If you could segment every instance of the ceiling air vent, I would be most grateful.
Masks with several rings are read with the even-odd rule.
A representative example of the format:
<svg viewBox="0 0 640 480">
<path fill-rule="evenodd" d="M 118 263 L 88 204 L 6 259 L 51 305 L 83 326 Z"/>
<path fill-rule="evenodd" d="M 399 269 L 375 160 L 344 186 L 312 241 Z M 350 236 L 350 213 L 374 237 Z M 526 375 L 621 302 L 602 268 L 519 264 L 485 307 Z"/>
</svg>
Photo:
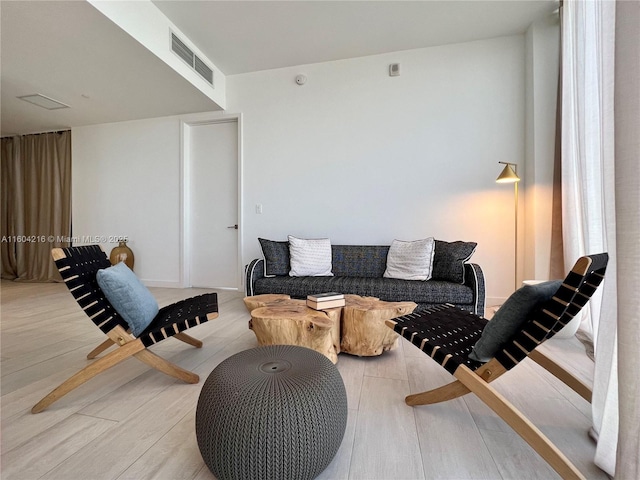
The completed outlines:
<svg viewBox="0 0 640 480">
<path fill-rule="evenodd" d="M 16 97 L 22 100 L 33 104 L 48 110 L 54 110 L 66 108 L 70 108 L 70 106 L 51 98 L 41 94 L 38 93 Z"/>
<path fill-rule="evenodd" d="M 211 84 L 213 84 L 213 71 L 197 56 L 195 56 L 195 71 L 201 75 L 205 80 Z"/>
<path fill-rule="evenodd" d="M 191 49 L 172 32 L 171 35 L 171 50 L 178 56 L 210 84 L 214 86 L 213 77 L 213 70 L 206 65 Z"/>
<path fill-rule="evenodd" d="M 171 46 L 173 52 L 175 53 L 188 64 L 193 67 L 194 58 L 194 54 L 176 35 L 172 33 L 171 36 L 172 45 Z"/>
</svg>

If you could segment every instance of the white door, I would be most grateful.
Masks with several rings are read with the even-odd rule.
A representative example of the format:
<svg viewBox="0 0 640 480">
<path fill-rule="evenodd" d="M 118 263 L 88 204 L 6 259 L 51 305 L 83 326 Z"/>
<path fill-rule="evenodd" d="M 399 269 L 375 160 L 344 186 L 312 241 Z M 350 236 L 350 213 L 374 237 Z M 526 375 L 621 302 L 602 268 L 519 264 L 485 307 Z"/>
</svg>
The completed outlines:
<svg viewBox="0 0 640 480">
<path fill-rule="evenodd" d="M 238 238 L 238 129 L 237 120 L 189 126 L 189 177 L 188 188 L 189 222 L 188 237 L 190 257 L 190 283 L 193 287 L 238 289 L 239 285 Z"/>
</svg>

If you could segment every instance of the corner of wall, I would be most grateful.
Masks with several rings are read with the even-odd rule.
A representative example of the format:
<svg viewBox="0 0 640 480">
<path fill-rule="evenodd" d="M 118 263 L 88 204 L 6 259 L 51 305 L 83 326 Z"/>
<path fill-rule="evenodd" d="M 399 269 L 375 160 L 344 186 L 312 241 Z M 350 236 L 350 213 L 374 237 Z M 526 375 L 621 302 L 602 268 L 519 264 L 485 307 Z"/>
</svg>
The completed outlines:
<svg viewBox="0 0 640 480">
<path fill-rule="evenodd" d="M 532 23 L 526 33 L 526 122 L 525 181 L 523 186 L 524 236 L 523 255 L 520 262 L 523 279 L 548 279 L 549 275 L 551 237 L 551 221 L 553 186 L 553 172 L 556 120 L 556 109 L 559 66 L 559 22 L 556 14 Z"/>
</svg>

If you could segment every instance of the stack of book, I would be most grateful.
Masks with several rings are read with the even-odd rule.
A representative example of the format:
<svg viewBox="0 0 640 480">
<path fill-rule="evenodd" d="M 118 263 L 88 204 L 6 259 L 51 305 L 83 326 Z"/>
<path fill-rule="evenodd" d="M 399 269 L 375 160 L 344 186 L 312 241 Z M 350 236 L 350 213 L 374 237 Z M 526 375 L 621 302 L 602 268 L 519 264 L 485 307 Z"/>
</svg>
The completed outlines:
<svg viewBox="0 0 640 480">
<path fill-rule="evenodd" d="M 341 307 L 345 306 L 345 299 L 343 294 L 334 292 L 327 292 L 325 293 L 310 295 L 306 299 L 307 306 L 313 309 L 318 310 Z"/>
</svg>

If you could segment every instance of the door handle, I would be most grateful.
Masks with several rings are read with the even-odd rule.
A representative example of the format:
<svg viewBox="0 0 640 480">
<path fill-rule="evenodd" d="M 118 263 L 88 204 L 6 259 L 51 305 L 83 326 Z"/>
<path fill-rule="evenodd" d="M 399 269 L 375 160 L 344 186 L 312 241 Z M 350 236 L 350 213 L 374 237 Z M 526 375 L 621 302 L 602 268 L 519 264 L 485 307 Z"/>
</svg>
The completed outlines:
<svg viewBox="0 0 640 480">
<path fill-rule="evenodd" d="M 229 229 L 233 229 L 238 230 L 238 225 L 236 224 L 234 225 L 226 227 Z"/>
</svg>

